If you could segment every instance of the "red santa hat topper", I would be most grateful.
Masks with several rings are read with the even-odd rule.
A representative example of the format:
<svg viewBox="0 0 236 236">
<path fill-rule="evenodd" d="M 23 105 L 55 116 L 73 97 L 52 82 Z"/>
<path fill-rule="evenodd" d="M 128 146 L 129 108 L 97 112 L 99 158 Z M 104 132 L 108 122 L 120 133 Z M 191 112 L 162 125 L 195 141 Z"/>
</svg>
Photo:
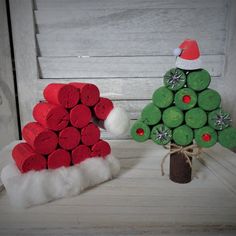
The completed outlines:
<svg viewBox="0 0 236 236">
<path fill-rule="evenodd" d="M 196 40 L 192 39 L 185 39 L 179 46 L 178 48 L 174 49 L 173 53 L 176 57 L 176 67 L 181 69 L 188 70 L 194 70 L 199 69 L 201 68 L 201 64 L 200 53 L 198 45 Z"/>
</svg>

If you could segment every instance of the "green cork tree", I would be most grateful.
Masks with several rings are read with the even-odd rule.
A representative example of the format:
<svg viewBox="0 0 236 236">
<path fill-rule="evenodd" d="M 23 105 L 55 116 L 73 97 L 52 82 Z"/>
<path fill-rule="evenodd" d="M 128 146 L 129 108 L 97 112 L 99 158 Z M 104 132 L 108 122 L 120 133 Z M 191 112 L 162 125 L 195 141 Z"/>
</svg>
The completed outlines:
<svg viewBox="0 0 236 236">
<path fill-rule="evenodd" d="M 224 111 L 221 106 L 221 97 L 218 92 L 210 88 L 211 76 L 205 69 L 189 70 L 185 70 L 178 68 L 173 68 L 166 72 L 163 79 L 164 85 L 154 91 L 152 98 L 152 102 L 146 105 L 142 111 L 139 119 L 135 122 L 131 128 L 131 135 L 133 139 L 139 142 L 144 142 L 151 138 L 153 142 L 160 145 L 165 145 L 171 142 L 179 146 L 186 146 L 195 143 L 200 147 L 208 148 L 213 146 L 218 142 L 223 146 L 227 148 L 232 148 L 236 147 L 236 129 L 231 126 L 231 119 L 230 114 Z"/>
<path fill-rule="evenodd" d="M 218 142 L 223 146 L 227 148 L 236 148 L 236 129 L 231 126 L 231 119 L 230 114 L 224 111 L 221 106 L 221 97 L 218 92 L 210 88 L 211 77 L 209 73 L 201 67 L 201 61 L 199 48 L 196 40 L 190 39 L 186 39 L 173 51 L 176 58 L 176 67 L 166 72 L 163 79 L 163 86 L 154 91 L 151 103 L 145 106 L 141 113 L 140 118 L 135 122 L 131 128 L 131 135 L 133 139 L 139 142 L 144 142 L 150 138 L 155 143 L 161 145 L 166 145 L 170 142 L 170 179 L 175 182 L 180 183 L 187 183 L 191 181 L 192 163 L 192 157 L 197 157 L 201 151 L 201 148 L 210 148 Z M 164 174 L 163 163 L 165 156 L 161 164 L 162 174 Z"/>
</svg>

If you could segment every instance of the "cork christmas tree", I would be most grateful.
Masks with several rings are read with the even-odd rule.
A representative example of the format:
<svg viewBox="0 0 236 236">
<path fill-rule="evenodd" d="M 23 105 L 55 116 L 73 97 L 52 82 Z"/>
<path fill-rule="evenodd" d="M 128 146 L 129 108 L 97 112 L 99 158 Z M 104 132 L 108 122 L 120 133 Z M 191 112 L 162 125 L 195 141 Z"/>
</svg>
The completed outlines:
<svg viewBox="0 0 236 236">
<path fill-rule="evenodd" d="M 191 169 L 192 158 L 198 155 L 202 148 L 210 148 L 218 142 L 223 146 L 227 148 L 232 148 L 236 147 L 236 129 L 231 126 L 231 119 L 230 114 L 223 110 L 221 106 L 221 97 L 219 93 L 213 89 L 209 88 L 211 77 L 207 70 L 202 68 L 200 54 L 198 45 L 196 41 L 191 39 L 187 39 L 182 42 L 178 48 L 173 51 L 176 58 L 176 68 L 173 68 L 166 72 L 163 78 L 163 86 L 155 90 L 152 97 L 152 102 L 146 105 L 142 111 L 140 117 L 133 125 L 131 129 L 131 136 L 138 142 L 144 142 L 150 138 L 155 144 L 164 145 L 170 144 L 170 171 L 169 175 L 171 180 L 178 183 L 187 183 L 191 181 Z"/>
<path fill-rule="evenodd" d="M 35 105 L 33 109 L 33 115 L 34 121 L 26 124 L 22 130 L 22 136 L 24 140 L 13 147 L 12 154 L 13 163 L 3 169 L 1 176 L 2 181 L 13 204 L 19 206 L 28 207 L 32 205 L 41 204 L 58 198 L 75 195 L 87 188 L 93 186 L 110 179 L 118 174 L 119 170 L 119 163 L 117 159 L 111 155 L 111 149 L 109 143 L 100 137 L 100 126 L 116 136 L 126 132 L 129 127 L 129 119 L 126 113 L 123 109 L 116 107 L 110 99 L 101 97 L 99 89 L 93 84 L 76 82 L 76 83 L 65 84 L 55 83 L 47 85 L 43 92 L 45 100 Z"/>
</svg>

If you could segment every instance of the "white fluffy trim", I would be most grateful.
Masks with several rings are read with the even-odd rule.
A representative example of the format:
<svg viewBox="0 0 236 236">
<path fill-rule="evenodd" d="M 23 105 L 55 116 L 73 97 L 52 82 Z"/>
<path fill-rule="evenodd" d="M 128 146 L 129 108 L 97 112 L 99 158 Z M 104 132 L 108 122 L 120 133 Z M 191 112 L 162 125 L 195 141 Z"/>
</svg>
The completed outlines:
<svg viewBox="0 0 236 236">
<path fill-rule="evenodd" d="M 104 122 L 104 125 L 105 129 L 114 135 L 118 136 L 119 135 L 125 134 L 129 129 L 130 124 L 130 120 L 125 110 L 119 107 L 115 107 L 109 114 L 107 118 Z"/>
<path fill-rule="evenodd" d="M 176 67 L 181 69 L 188 70 L 193 70 L 202 68 L 201 61 L 201 59 L 200 58 L 193 60 L 187 60 L 180 57 L 177 57 L 176 62 Z"/>
<path fill-rule="evenodd" d="M 42 204 L 60 198 L 73 196 L 77 195 L 87 188 L 93 186 L 97 185 L 114 177 L 119 173 L 120 167 L 119 161 L 111 155 L 108 155 L 105 159 L 98 157 L 90 158 L 77 165 L 66 168 L 64 167 L 53 170 L 31 171 L 25 174 L 21 174 L 15 164 L 12 163 L 4 167 L 1 173 L 1 179 L 6 189 L 8 195 L 12 204 L 17 207 L 29 207 L 35 205 Z"/>
</svg>

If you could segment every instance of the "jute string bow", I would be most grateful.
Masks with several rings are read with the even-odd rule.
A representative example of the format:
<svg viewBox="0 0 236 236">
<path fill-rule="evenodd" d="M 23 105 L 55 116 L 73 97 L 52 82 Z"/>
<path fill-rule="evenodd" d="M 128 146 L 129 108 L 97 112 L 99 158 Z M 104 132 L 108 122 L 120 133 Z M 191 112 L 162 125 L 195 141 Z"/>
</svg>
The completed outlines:
<svg viewBox="0 0 236 236">
<path fill-rule="evenodd" d="M 199 156 L 202 152 L 202 149 L 198 146 L 194 144 L 188 146 L 182 147 L 184 146 L 179 146 L 175 144 L 170 144 L 170 146 L 163 146 L 166 148 L 170 150 L 163 158 L 161 162 L 161 171 L 162 177 L 165 173 L 164 172 L 164 165 L 166 158 L 170 155 L 178 152 L 183 153 L 186 159 L 186 161 L 189 165 L 191 169 L 192 168 L 192 164 L 190 159 L 189 157 L 199 158 Z"/>
</svg>

